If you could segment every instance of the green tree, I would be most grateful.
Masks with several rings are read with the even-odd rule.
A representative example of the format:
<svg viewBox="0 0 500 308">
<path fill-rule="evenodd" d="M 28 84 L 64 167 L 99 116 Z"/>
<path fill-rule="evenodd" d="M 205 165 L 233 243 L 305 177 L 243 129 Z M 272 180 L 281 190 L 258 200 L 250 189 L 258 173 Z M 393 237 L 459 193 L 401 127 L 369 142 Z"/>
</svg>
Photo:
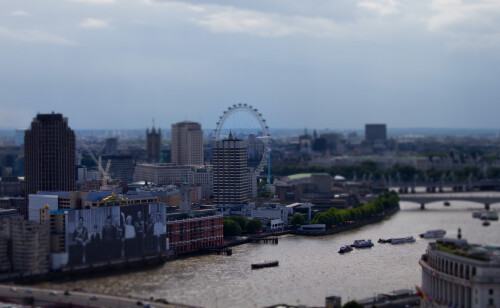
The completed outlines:
<svg viewBox="0 0 500 308">
<path fill-rule="evenodd" d="M 262 221 L 258 219 L 251 219 L 246 222 L 245 228 L 246 232 L 251 234 L 256 233 L 261 230 L 262 230 Z"/>
<path fill-rule="evenodd" d="M 341 307 L 345 308 L 363 308 L 364 306 L 360 304 L 353 300 L 348 302 Z"/>
<path fill-rule="evenodd" d="M 224 237 L 240 236 L 242 231 L 241 227 L 240 226 L 236 221 L 229 219 L 223 221 L 223 229 Z"/>
<path fill-rule="evenodd" d="M 302 225 L 306 223 L 306 219 L 303 216 L 303 215 L 297 213 L 292 216 L 291 221 L 290 221 L 292 225 Z"/>
<path fill-rule="evenodd" d="M 245 229 L 245 225 L 247 221 L 243 216 L 231 216 L 228 218 L 238 223 L 241 229 L 243 230 Z"/>
</svg>

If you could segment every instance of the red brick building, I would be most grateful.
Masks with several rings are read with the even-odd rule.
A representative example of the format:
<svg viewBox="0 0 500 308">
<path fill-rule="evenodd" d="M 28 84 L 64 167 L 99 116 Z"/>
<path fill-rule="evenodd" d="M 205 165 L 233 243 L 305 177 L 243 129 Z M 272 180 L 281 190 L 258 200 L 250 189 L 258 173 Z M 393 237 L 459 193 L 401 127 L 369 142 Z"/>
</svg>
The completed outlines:
<svg viewBox="0 0 500 308">
<path fill-rule="evenodd" d="M 216 215 L 210 210 L 203 210 L 189 213 L 190 214 L 173 214 L 167 215 L 167 236 L 169 240 L 170 248 L 175 250 L 177 254 L 189 253 L 200 249 L 217 247 L 223 244 L 223 215 Z"/>
</svg>

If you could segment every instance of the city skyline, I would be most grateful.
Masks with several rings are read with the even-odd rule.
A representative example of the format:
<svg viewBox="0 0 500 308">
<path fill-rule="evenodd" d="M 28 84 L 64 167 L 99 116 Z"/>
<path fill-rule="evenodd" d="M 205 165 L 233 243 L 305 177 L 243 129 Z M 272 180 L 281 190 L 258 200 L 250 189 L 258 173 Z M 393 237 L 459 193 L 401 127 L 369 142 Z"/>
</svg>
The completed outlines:
<svg viewBox="0 0 500 308">
<path fill-rule="evenodd" d="M 321 1 L 312 6 L 296 1 L 248 1 L 237 3 L 225 1 L 86 0 L 33 2 L 19 0 L 0 3 L 0 58 L 1 74 L 0 128 L 27 128 L 34 114 L 54 112 L 65 114 L 74 129 L 99 128 L 148 128 L 154 116 L 158 127 L 166 127 L 183 120 L 195 121 L 207 128 L 213 127 L 224 110 L 233 104 L 248 103 L 260 109 L 272 127 L 356 128 L 368 123 L 387 123 L 388 127 L 436 127 L 499 128 L 498 120 L 500 89 L 497 85 L 500 37 L 500 4 L 486 0 L 471 2 L 437 0 L 416 2 L 392 0 L 375 1 L 371 0 L 330 2 Z"/>
</svg>

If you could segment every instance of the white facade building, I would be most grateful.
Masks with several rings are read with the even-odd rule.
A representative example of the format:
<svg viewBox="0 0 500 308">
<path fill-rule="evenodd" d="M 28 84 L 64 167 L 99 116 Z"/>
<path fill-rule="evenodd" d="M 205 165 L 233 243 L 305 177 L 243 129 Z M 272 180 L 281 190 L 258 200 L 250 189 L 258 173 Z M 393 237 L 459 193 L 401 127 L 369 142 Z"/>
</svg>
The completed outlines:
<svg viewBox="0 0 500 308">
<path fill-rule="evenodd" d="M 246 218 L 253 219 L 262 219 L 260 220 L 269 219 L 267 220 L 280 219 L 284 225 L 288 225 L 290 209 L 280 205 L 274 204 L 269 204 L 256 208 L 251 208 L 244 211 Z"/>
<path fill-rule="evenodd" d="M 245 141 L 233 138 L 231 132 L 227 139 L 215 141 L 213 149 L 213 177 L 214 203 L 218 205 L 231 204 L 236 205 L 246 203 L 248 199 L 248 190 L 249 176 L 247 164 L 247 145 Z"/>
<path fill-rule="evenodd" d="M 422 268 L 422 290 L 425 296 L 421 307 L 428 307 L 485 308 L 500 308 L 500 248 L 470 245 L 465 240 L 447 239 L 442 239 L 429 244 L 427 251 L 419 262 Z M 448 251 L 455 251 L 454 254 Z"/>
</svg>

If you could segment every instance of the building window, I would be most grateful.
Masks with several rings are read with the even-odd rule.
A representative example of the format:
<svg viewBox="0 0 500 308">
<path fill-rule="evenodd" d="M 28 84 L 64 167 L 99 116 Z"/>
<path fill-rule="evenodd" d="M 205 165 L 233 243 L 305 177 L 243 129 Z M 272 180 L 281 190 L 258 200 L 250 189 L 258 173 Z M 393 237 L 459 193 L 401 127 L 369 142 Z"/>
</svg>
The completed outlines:
<svg viewBox="0 0 500 308">
<path fill-rule="evenodd" d="M 494 301 L 491 297 L 489 300 L 489 305 L 492 306 L 494 305 Z"/>
<path fill-rule="evenodd" d="M 493 295 L 493 289 L 489 289 L 489 295 Z"/>
</svg>

